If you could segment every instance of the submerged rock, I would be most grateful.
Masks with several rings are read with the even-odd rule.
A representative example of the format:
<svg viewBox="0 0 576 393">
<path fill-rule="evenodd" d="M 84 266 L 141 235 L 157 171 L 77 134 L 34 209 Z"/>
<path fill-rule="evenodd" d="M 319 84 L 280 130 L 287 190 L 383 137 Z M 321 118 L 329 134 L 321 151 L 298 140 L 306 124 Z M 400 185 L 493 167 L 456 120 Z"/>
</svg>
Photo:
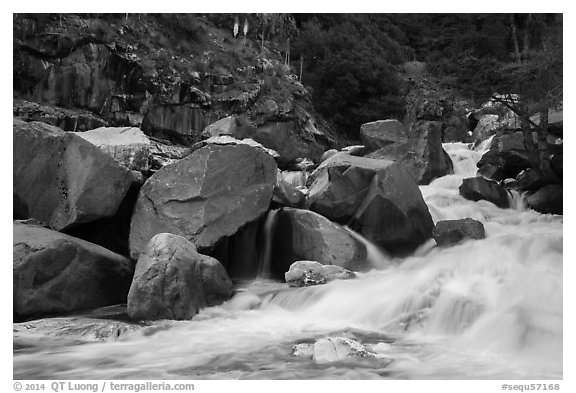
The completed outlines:
<svg viewBox="0 0 576 393">
<path fill-rule="evenodd" d="M 79 315 L 80 316 L 69 316 L 41 319 L 13 324 L 13 332 L 14 340 L 19 342 L 37 339 L 38 340 L 44 340 L 49 337 L 85 342 L 117 341 L 140 329 L 139 325 L 133 323 L 117 320 L 101 318 L 97 318 Z"/>
<path fill-rule="evenodd" d="M 408 138 L 406 129 L 400 121 L 392 119 L 380 120 L 362 124 L 360 131 L 361 140 L 364 146 L 370 151 L 378 150 L 392 143 L 402 142 L 406 142 Z"/>
<path fill-rule="evenodd" d="M 509 206 L 508 192 L 501 186 L 497 182 L 485 179 L 484 177 L 476 177 L 464 179 L 459 189 L 460 195 L 467 199 L 474 201 L 482 200 L 486 200 L 502 208 L 508 208 Z"/>
<path fill-rule="evenodd" d="M 133 176 L 128 169 L 122 166 L 110 156 L 74 133 L 67 133 L 56 127 L 40 122 L 25 122 L 14 119 L 13 126 L 13 194 L 16 201 L 14 215 L 19 218 L 36 218 L 56 230 L 60 230 L 115 214 L 133 180 Z"/>
<path fill-rule="evenodd" d="M 244 225 L 257 219 L 267 211 L 276 182 L 277 168 L 273 158 L 258 149 L 243 145 L 227 146 L 209 145 L 196 151 L 182 160 L 161 169 L 149 178 L 141 189 L 132 218 L 130 236 L 130 251 L 133 259 L 137 259 L 150 239 L 158 233 L 166 232 L 180 235 L 191 241 L 200 249 L 210 249 L 220 240 L 235 233 Z"/>
<path fill-rule="evenodd" d="M 312 343 L 300 343 L 293 346 L 291 355 L 297 357 L 312 359 L 314 354 L 314 344 Z"/>
<path fill-rule="evenodd" d="M 292 287 L 299 287 L 323 284 L 327 282 L 340 279 L 342 280 L 355 278 L 357 276 L 352 272 L 339 266 L 331 265 L 324 265 L 315 261 L 297 261 L 291 265 L 289 271 L 285 273 L 285 281 Z"/>
<path fill-rule="evenodd" d="M 454 245 L 466 239 L 485 239 L 485 232 L 483 224 L 479 221 L 469 218 L 464 219 L 438 221 L 432 233 L 435 240 L 438 246 L 449 246 Z"/>
<path fill-rule="evenodd" d="M 96 245 L 43 227 L 13 223 L 13 290 L 14 312 L 21 316 L 84 309 L 125 302 L 134 270 L 130 260 Z"/>
<path fill-rule="evenodd" d="M 368 267 L 366 259 L 366 249 L 360 242 L 355 239 L 343 228 L 331 222 L 326 218 L 316 213 L 310 211 L 290 208 L 282 208 L 277 212 L 273 243 L 272 270 L 279 275 L 284 275 L 292 263 L 302 260 L 315 261 L 325 265 L 334 265 L 353 270 L 364 270 Z"/>
<path fill-rule="evenodd" d="M 183 237 L 167 233 L 161 233 L 152 238 L 138 260 L 135 273 L 128 296 L 127 311 L 129 316 L 135 320 L 146 320 L 169 319 L 184 320 L 191 319 L 202 308 L 219 304 L 232 296 L 232 283 L 221 263 L 211 257 L 199 254 L 193 244 Z"/>
</svg>

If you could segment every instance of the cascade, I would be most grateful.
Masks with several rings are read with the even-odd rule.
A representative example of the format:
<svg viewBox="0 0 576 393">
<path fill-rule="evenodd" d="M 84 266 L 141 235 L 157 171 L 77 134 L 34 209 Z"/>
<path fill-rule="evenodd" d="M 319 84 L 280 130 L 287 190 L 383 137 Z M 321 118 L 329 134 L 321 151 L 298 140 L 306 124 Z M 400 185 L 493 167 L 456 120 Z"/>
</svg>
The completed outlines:
<svg viewBox="0 0 576 393">
<path fill-rule="evenodd" d="M 513 194 L 514 208 L 502 209 L 486 201 L 470 202 L 459 195 L 458 188 L 463 178 L 475 175 L 477 162 L 489 145 L 487 141 L 473 149 L 462 143 L 444 144 L 454 163 L 454 174 L 439 178 L 420 188 L 434 221 L 471 217 L 482 222 L 486 232 L 486 239 L 466 241 L 453 247 L 439 248 L 430 241 L 410 256 L 392 260 L 358 234 L 350 233 L 366 245 L 374 270 L 358 274 L 355 279 L 302 288 L 288 288 L 284 283 L 258 278 L 241 284 L 233 298 L 220 306 L 204 309 L 192 321 L 162 321 L 136 331 L 118 342 L 79 344 L 61 341 L 57 346 L 49 340 L 15 339 L 14 368 L 14 378 L 88 379 L 153 378 L 175 379 L 217 378 L 304 379 L 308 378 L 511 379 L 562 379 L 563 306 L 563 220 L 562 216 L 544 215 L 522 207 L 521 195 Z M 336 363 L 326 368 L 289 356 L 293 344 L 342 334 L 351 335 L 364 344 L 389 343 L 388 356 L 395 360 L 384 369 L 380 364 L 363 359 L 357 363 Z M 276 211 L 270 211 L 264 222 L 264 255 L 259 268 L 260 276 L 265 277 L 270 265 L 270 246 Z"/>
</svg>

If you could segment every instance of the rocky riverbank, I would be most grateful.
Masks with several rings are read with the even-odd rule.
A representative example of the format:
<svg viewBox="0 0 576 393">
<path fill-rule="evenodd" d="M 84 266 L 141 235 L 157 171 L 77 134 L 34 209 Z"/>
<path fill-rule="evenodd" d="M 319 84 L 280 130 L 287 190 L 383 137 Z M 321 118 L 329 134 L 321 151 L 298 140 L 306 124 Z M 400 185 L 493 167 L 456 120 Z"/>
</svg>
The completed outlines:
<svg viewBox="0 0 576 393">
<path fill-rule="evenodd" d="M 487 238 L 484 224 L 476 216 L 439 219 L 423 191 L 439 178 L 456 180 L 458 192 L 452 199 L 476 201 L 489 208 L 514 209 L 522 204 L 549 217 L 563 214 L 563 152 L 561 119 L 552 124 L 548 142 L 548 173 L 533 167 L 520 128 L 510 111 L 481 108 L 469 109 L 480 118 L 467 134 L 463 118 L 443 118 L 427 100 L 417 100 L 406 121 L 383 119 L 363 124 L 358 131 L 362 145 L 347 146 L 313 110 L 310 94 L 273 50 L 261 51 L 254 42 L 231 39 L 202 17 L 194 20 L 209 39 L 192 60 L 135 46 L 140 36 L 154 30 L 151 18 L 140 26 L 125 19 L 102 26 L 95 20 L 69 16 L 64 28 L 52 26 L 39 36 L 37 21 L 25 17 L 16 27 L 15 46 L 16 82 L 13 127 L 13 309 L 15 338 L 36 340 L 42 336 L 84 341 L 116 340 L 135 332 L 145 335 L 162 326 L 157 320 L 192 320 L 208 308 L 231 307 L 242 279 L 268 278 L 284 285 L 271 296 L 282 297 L 283 293 L 309 294 L 306 287 L 345 285 L 382 266 L 382 254 L 388 263 L 432 249 L 445 250 Z M 384 340 L 364 344 L 345 336 L 315 337 L 313 342 L 295 343 L 294 356 L 326 363 L 354 358 L 370 358 L 385 368 L 390 362 Z M 449 154 L 442 143 L 456 138 L 465 147 L 486 146 L 486 150 L 466 179 L 455 168 L 468 157 Z M 112 317 L 104 312 L 93 318 L 90 310 L 122 304 Z M 244 309 L 270 300 L 265 293 L 245 300 Z M 418 323 L 418 316 L 411 315 L 406 324 Z M 236 59 L 225 67 L 221 62 Z"/>
</svg>

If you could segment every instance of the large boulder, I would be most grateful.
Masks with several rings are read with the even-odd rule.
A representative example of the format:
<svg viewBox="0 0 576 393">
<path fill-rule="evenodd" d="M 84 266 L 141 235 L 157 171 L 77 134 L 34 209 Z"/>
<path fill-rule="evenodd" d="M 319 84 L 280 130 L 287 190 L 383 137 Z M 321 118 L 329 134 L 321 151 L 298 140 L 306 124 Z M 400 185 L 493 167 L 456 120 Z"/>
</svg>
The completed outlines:
<svg viewBox="0 0 576 393">
<path fill-rule="evenodd" d="M 302 129 L 297 121 L 283 121 L 281 122 L 269 122 L 257 127 L 242 127 L 237 129 L 234 136 L 239 139 L 250 138 L 275 151 L 279 154 L 278 161 L 279 165 L 283 167 L 289 164 L 298 158 L 309 158 L 316 162 L 319 161 L 325 149 L 315 139 L 314 134 L 307 136 L 306 128 Z"/>
<path fill-rule="evenodd" d="M 315 179 L 310 187 L 307 202 L 308 208 L 336 222 L 347 223 L 352 217 L 367 195 L 370 184 L 377 170 L 393 164 L 391 161 L 356 158 L 351 162 L 341 161 L 337 164 L 329 165 L 314 175 Z"/>
<path fill-rule="evenodd" d="M 516 178 L 517 184 L 518 189 L 522 191 L 528 191 L 533 192 L 550 183 L 550 179 L 546 178 L 540 171 L 532 168 L 528 168 L 521 171 Z"/>
<path fill-rule="evenodd" d="M 485 177 L 495 180 L 503 180 L 507 178 L 514 178 L 523 170 L 531 166 L 529 155 L 524 145 L 524 138 L 521 131 L 513 133 L 496 135 L 492 141 L 489 151 L 485 153 L 477 164 L 479 169 L 478 173 Z"/>
<path fill-rule="evenodd" d="M 14 216 L 21 218 L 35 218 L 57 230 L 61 230 L 115 214 L 133 180 L 130 171 L 121 165 L 110 156 L 74 133 L 67 133 L 58 128 L 39 122 L 25 122 L 15 119 L 13 125 L 13 194 L 16 202 Z"/>
<path fill-rule="evenodd" d="M 526 202 L 529 207 L 541 213 L 548 214 L 555 214 L 559 215 L 563 214 L 563 186 L 552 184 L 543 187 L 526 198 Z"/>
<path fill-rule="evenodd" d="M 360 131 L 360 135 L 363 145 L 370 151 L 378 150 L 392 143 L 402 142 L 406 142 L 408 138 L 406 129 L 400 121 L 392 119 L 380 120 L 362 124 Z"/>
<path fill-rule="evenodd" d="M 404 167 L 398 164 L 394 164 L 382 169 L 377 172 L 372 181 L 367 195 L 360 207 L 356 211 L 351 222 L 351 227 L 377 245 L 392 253 L 401 254 L 413 251 L 418 246 L 431 237 L 433 222 L 420 190 L 410 174 Z"/>
<path fill-rule="evenodd" d="M 95 129 L 77 133 L 77 135 L 91 143 L 110 155 L 121 164 L 129 169 L 143 172 L 148 171 L 150 151 L 150 141 L 146 135 L 138 128 L 134 127 L 103 127 Z"/>
<path fill-rule="evenodd" d="M 443 176 L 453 172 L 453 165 L 449 156 L 442 147 L 442 123 L 433 121 L 418 122 L 411 132 L 409 142 L 404 142 L 391 144 L 367 155 L 368 158 L 383 159 L 392 160 L 405 166 L 412 175 L 418 184 L 425 185 L 435 178 Z"/>
<path fill-rule="evenodd" d="M 13 295 L 14 313 L 21 316 L 68 311 L 90 308 L 125 302 L 134 270 L 130 260 L 96 245 L 40 226 L 30 225 L 14 222 L 13 227 Z"/>
<path fill-rule="evenodd" d="M 467 199 L 474 201 L 485 200 L 491 202 L 497 206 L 503 208 L 509 208 L 509 202 L 508 193 L 505 188 L 496 182 L 482 177 L 476 177 L 464 179 L 459 189 L 460 195 Z"/>
<path fill-rule="evenodd" d="M 129 317 L 135 320 L 151 320 L 166 319 L 185 320 L 190 319 L 203 308 L 219 304 L 231 297 L 232 293 L 232 283 L 222 265 L 215 259 L 198 253 L 194 245 L 183 237 L 167 233 L 161 233 L 152 238 L 138 260 L 135 273 L 128 296 L 127 310 Z"/>
<path fill-rule="evenodd" d="M 271 271 L 277 275 L 284 275 L 292 263 L 302 260 L 313 260 L 325 265 L 335 265 L 354 271 L 368 269 L 366 247 L 355 239 L 344 229 L 318 214 L 310 211 L 291 208 L 281 208 L 277 214 L 273 239 Z"/>
<path fill-rule="evenodd" d="M 466 239 L 485 239 L 485 232 L 483 224 L 479 221 L 469 218 L 464 219 L 454 220 L 446 220 L 437 222 L 432 233 L 435 240 L 438 246 L 451 246 L 457 244 Z"/>
<path fill-rule="evenodd" d="M 339 266 L 331 265 L 324 265 L 315 261 L 298 261 L 291 264 L 289 271 L 285 273 L 285 281 L 292 287 L 299 287 L 323 284 L 330 281 L 337 280 L 342 280 L 355 278 L 355 274 L 349 270 L 343 268 Z"/>
<path fill-rule="evenodd" d="M 130 236 L 130 251 L 133 259 L 137 259 L 150 239 L 156 234 L 165 232 L 180 235 L 191 241 L 200 249 L 210 249 L 220 240 L 235 233 L 244 225 L 257 219 L 267 211 L 276 182 L 277 168 L 273 158 L 259 150 L 245 145 L 229 146 L 208 145 L 196 151 L 182 160 L 161 169 L 149 178 L 141 189 L 132 218 Z"/>
</svg>

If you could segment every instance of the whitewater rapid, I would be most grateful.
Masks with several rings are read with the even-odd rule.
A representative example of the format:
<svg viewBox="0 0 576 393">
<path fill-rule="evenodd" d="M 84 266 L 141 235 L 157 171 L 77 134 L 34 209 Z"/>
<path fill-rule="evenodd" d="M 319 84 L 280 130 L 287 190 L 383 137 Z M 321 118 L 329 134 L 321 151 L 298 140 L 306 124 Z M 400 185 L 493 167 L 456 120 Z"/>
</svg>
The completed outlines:
<svg viewBox="0 0 576 393">
<path fill-rule="evenodd" d="M 263 279 L 240 283 L 236 295 L 221 306 L 205 309 L 191 321 L 163 321 L 137 331 L 116 342 L 81 344 L 41 340 L 14 352 L 14 378 L 89 379 L 148 379 L 253 378 L 260 379 L 307 378 L 488 379 L 562 379 L 562 290 L 563 216 L 544 215 L 525 208 L 520 195 L 511 195 L 512 209 L 502 209 L 486 201 L 472 202 L 460 197 L 458 190 L 463 178 L 475 175 L 477 162 L 486 150 L 488 142 L 474 150 L 462 142 L 443 145 L 453 160 L 455 173 L 435 180 L 429 185 L 420 187 L 434 221 L 471 217 L 484 223 L 487 239 L 467 241 L 451 248 L 438 248 L 432 239 L 408 258 L 392 258 L 376 251 L 371 253 L 372 271 L 359 274 L 357 279 L 304 288 L 288 288 L 285 284 Z M 389 343 L 391 364 L 385 365 L 377 360 L 360 359 L 321 365 L 310 360 L 291 357 L 292 345 L 334 335 L 353 337 L 364 344 Z"/>
</svg>

